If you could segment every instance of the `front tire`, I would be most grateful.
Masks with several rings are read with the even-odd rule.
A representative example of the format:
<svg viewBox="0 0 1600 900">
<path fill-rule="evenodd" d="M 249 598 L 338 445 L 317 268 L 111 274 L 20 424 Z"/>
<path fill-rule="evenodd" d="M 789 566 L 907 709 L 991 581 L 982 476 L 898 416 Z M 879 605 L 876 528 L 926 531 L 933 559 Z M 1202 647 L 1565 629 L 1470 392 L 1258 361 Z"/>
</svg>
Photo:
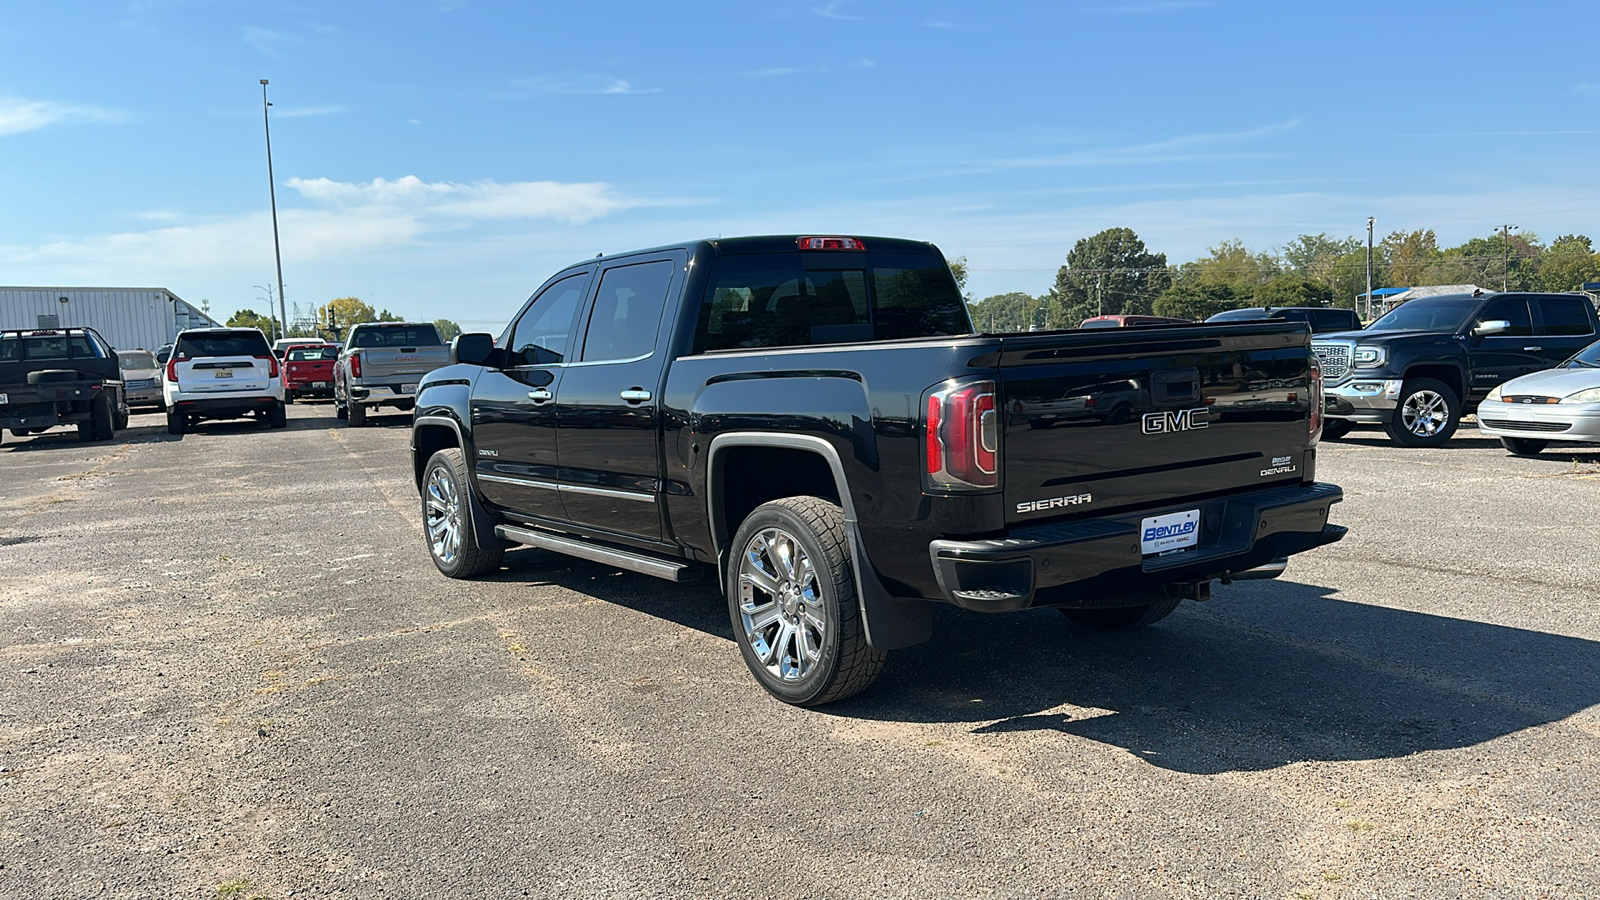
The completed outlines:
<svg viewBox="0 0 1600 900">
<path fill-rule="evenodd" d="M 488 523 L 475 521 L 464 459 L 461 449 L 452 447 L 438 451 L 429 460 L 425 470 L 421 498 L 421 505 L 430 557 L 440 572 L 450 578 L 467 579 L 498 569 L 503 561 L 504 550 L 487 550 L 477 546 L 477 527 L 488 527 Z"/>
<path fill-rule="evenodd" d="M 810 496 L 785 498 L 761 505 L 742 522 L 732 544 L 733 555 L 727 568 L 725 590 L 736 641 L 749 670 L 766 690 L 781 701 L 801 706 L 817 706 L 855 695 L 869 687 L 883 669 L 888 653 L 871 648 L 866 639 L 849 558 L 843 513 L 838 505 Z"/>
<path fill-rule="evenodd" d="M 1544 440 L 1505 437 L 1501 437 L 1500 442 L 1505 449 L 1516 456 L 1535 456 L 1547 447 L 1549 442 Z"/>
<path fill-rule="evenodd" d="M 1451 388 L 1438 380 L 1426 378 L 1415 378 L 1404 381 L 1398 404 L 1387 427 L 1388 432 L 1393 442 L 1401 446 L 1414 447 L 1441 447 L 1455 432 L 1458 426 L 1461 410 L 1460 400 Z"/>
<path fill-rule="evenodd" d="M 1108 608 L 1075 609 L 1059 608 L 1060 612 L 1077 626 L 1093 631 L 1120 631 L 1131 630 L 1151 625 L 1165 618 L 1175 610 L 1181 602 L 1181 598 L 1168 597 L 1164 591 L 1151 591 L 1130 596 L 1126 599 L 1135 601 L 1134 605 Z"/>
</svg>

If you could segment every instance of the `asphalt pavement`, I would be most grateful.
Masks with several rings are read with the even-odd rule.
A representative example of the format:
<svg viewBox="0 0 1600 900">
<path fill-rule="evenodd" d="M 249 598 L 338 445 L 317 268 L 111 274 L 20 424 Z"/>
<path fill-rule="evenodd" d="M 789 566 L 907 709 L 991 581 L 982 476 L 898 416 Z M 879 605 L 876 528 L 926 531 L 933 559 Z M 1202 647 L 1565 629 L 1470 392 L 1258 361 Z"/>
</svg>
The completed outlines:
<svg viewBox="0 0 1600 900">
<path fill-rule="evenodd" d="M 1321 447 L 1319 476 L 1347 490 L 1331 519 L 1352 529 L 1346 541 L 1296 558 L 1280 581 L 1231 584 L 1138 634 L 1089 634 L 1048 609 L 996 617 L 938 608 L 933 641 L 895 654 L 867 694 L 814 711 L 773 701 L 746 672 L 712 581 L 675 585 L 534 549 L 511 552 L 499 574 L 473 583 L 442 578 L 428 561 L 409 463 L 407 414 L 349 429 L 323 404 L 294 404 L 284 431 L 241 422 L 206 424 L 178 439 L 147 413 L 109 444 L 82 444 L 66 429 L 0 444 L 0 898 L 41 898 L 957 897 L 1582 898 L 1600 893 L 1600 550 L 1593 523 L 1600 491 L 1600 448 L 1515 459 L 1468 427 L 1443 450 L 1394 449 L 1373 429 Z"/>
</svg>

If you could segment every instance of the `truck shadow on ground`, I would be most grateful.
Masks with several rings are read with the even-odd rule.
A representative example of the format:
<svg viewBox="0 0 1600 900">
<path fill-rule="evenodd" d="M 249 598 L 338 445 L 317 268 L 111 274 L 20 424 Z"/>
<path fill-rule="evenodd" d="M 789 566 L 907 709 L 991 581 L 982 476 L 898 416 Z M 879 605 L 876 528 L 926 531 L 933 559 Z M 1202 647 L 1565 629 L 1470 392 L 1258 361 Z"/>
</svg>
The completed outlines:
<svg viewBox="0 0 1600 900">
<path fill-rule="evenodd" d="M 818 709 L 820 714 L 885 722 L 968 723 L 974 735 L 1069 735 L 1123 748 L 1158 767 L 1195 774 L 1266 770 L 1299 762 L 1397 758 L 1420 752 L 1467 747 L 1566 718 L 1600 702 L 1600 642 L 1339 600 L 1331 588 L 1281 581 L 1219 586 L 1216 599 L 1204 605 L 1186 604 L 1164 622 L 1142 631 L 1106 634 L 1080 630 L 1051 609 L 992 616 L 936 606 L 932 641 L 891 654 L 885 673 L 865 694 Z M 538 551 L 517 551 L 497 577 L 510 581 L 542 580 L 731 641 L 731 624 L 713 582 L 670 584 Z M 730 665 L 742 665 L 730 645 Z"/>
</svg>

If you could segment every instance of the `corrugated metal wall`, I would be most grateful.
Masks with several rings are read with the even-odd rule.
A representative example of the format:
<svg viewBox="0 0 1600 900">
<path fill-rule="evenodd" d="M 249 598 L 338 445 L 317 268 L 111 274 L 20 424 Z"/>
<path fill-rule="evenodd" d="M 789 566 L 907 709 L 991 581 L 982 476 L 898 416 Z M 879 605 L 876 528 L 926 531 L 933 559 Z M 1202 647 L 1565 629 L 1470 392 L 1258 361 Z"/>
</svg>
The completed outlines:
<svg viewBox="0 0 1600 900">
<path fill-rule="evenodd" d="M 159 288 L 58 288 L 36 287 L 12 288 L 0 287 L 0 328 L 41 328 L 41 316 L 56 316 L 60 327 L 92 327 L 118 349 L 155 349 L 169 342 L 184 328 L 213 326 L 217 323 L 167 290 Z"/>
</svg>

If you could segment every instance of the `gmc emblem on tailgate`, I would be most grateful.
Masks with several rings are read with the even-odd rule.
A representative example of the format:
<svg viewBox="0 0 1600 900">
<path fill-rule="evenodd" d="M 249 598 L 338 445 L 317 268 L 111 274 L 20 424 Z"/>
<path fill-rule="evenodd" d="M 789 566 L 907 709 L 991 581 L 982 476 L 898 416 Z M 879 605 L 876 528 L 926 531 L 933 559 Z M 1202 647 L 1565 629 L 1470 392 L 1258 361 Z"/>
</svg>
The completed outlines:
<svg viewBox="0 0 1600 900">
<path fill-rule="evenodd" d="M 1144 414 L 1142 418 L 1142 429 L 1144 434 L 1161 434 L 1207 428 L 1209 423 L 1206 417 L 1209 411 L 1205 406 L 1190 409 Z"/>
</svg>

